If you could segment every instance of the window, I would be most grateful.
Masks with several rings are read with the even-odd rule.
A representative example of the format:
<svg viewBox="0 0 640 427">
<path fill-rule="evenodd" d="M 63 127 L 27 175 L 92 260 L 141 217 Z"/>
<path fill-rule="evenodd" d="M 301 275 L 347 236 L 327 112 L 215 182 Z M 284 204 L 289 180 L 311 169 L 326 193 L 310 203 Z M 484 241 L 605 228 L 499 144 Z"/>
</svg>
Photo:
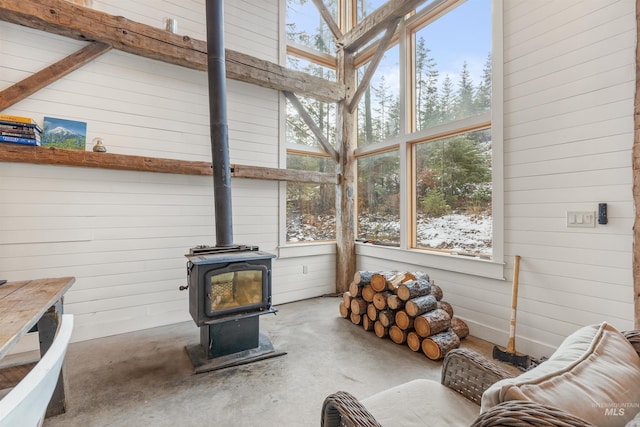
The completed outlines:
<svg viewBox="0 0 640 427">
<path fill-rule="evenodd" d="M 361 100 L 358 117 L 358 238 L 386 244 L 404 242 L 404 247 L 491 259 L 493 254 L 493 186 L 491 113 L 492 73 L 492 29 L 490 0 L 469 0 L 465 2 L 448 1 L 441 6 L 425 7 L 406 19 L 400 37 L 405 37 L 406 54 L 401 63 L 398 44 L 387 51 L 372 82 L 370 112 L 364 106 Z M 390 75 L 408 75 L 406 87 L 398 86 L 397 94 L 385 86 Z M 386 157 L 392 153 L 397 164 L 395 173 L 390 171 L 392 161 Z M 405 222 L 401 221 L 399 207 L 407 205 Z M 403 232 L 396 224 L 407 224 L 406 241 L 401 238 Z M 401 120 L 406 120 L 408 131 L 402 134 Z M 403 179 L 407 181 L 404 194 L 401 190 Z M 384 70 L 392 70 L 397 57 L 394 73 Z"/>
<path fill-rule="evenodd" d="M 491 3 L 487 0 L 472 0 L 464 3 L 438 19 L 414 30 L 412 37 L 413 47 L 414 81 L 413 85 L 414 129 L 419 130 L 478 115 L 491 110 Z"/>
<path fill-rule="evenodd" d="M 500 91 L 495 91 L 492 84 L 493 69 L 492 0 L 445 0 L 426 2 L 414 11 L 404 16 L 357 107 L 357 143 L 356 234 L 359 239 L 405 249 L 418 249 L 410 254 L 426 259 L 436 260 L 424 255 L 435 252 L 466 256 L 447 258 L 446 267 L 468 272 L 472 271 L 467 255 L 486 260 L 501 256 L 502 246 L 496 247 L 493 236 L 500 237 L 493 224 L 494 216 L 501 218 L 501 171 L 494 171 L 492 163 L 501 164 L 501 124 L 492 133 L 492 96 L 497 93 L 498 121 L 501 107 Z M 334 79 L 336 74 L 332 35 L 316 10 L 305 12 L 312 3 L 302 0 L 287 0 L 287 66 L 328 79 Z M 318 224 L 321 216 L 324 224 L 334 222 L 334 192 L 317 185 L 288 185 L 287 207 L 288 223 L 287 241 L 310 241 L 336 235 L 319 231 L 300 233 L 306 227 L 301 219 L 306 218 Z M 334 171 L 333 160 L 327 157 L 294 109 L 287 106 L 287 167 L 330 172 Z M 387 2 L 383 0 L 324 0 L 325 5 L 344 33 Z M 335 106 L 301 99 L 328 140 L 335 145 Z M 383 32 L 357 51 L 355 57 L 360 80 L 364 76 L 377 44 L 382 39 Z M 499 274 L 496 269 L 482 266 L 487 275 Z"/>
<path fill-rule="evenodd" d="M 382 141 L 398 135 L 400 131 L 400 108 L 399 49 L 397 45 L 387 50 L 375 72 L 370 84 L 359 103 L 357 116 L 358 124 L 358 146 L 363 146 Z M 359 68 L 358 75 L 361 80 L 368 65 L 368 63 Z"/>
<path fill-rule="evenodd" d="M 286 240 L 290 243 L 329 240 L 335 240 L 335 185 L 331 184 L 299 183 L 288 182 L 286 186 L 287 192 L 286 212 L 287 226 Z M 287 169 L 306 170 L 320 172 L 335 172 L 335 167 L 333 161 L 325 157 L 294 154 L 287 154 Z"/>
<path fill-rule="evenodd" d="M 400 200 L 399 190 L 400 186 L 400 161 L 399 150 L 395 150 L 369 156 L 358 159 L 358 206 L 357 210 L 358 230 L 358 238 L 383 244 L 397 246 L 400 242 L 400 216 L 399 212 Z"/>
<path fill-rule="evenodd" d="M 492 191 L 491 168 L 491 130 L 480 130 L 414 144 L 415 171 L 413 189 L 415 200 L 415 240 L 417 248 L 425 248 L 490 258 L 492 246 L 492 217 L 491 213 Z"/>
<path fill-rule="evenodd" d="M 335 40 L 329 28 L 320 14 L 317 8 L 312 1 L 300 0 L 286 0 L 287 9 L 286 30 L 287 39 L 290 44 L 296 44 L 321 53 L 334 54 Z M 329 3 L 325 2 L 325 4 L 333 13 L 334 20 L 337 20 L 337 10 L 335 2 Z M 330 8 L 330 3 L 334 6 Z"/>
</svg>

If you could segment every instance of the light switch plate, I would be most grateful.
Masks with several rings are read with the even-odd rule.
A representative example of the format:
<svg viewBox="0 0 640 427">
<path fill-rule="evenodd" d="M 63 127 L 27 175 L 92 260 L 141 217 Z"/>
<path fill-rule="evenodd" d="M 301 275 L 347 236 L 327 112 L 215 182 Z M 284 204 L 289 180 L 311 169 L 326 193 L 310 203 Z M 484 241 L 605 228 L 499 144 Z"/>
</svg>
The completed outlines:
<svg viewBox="0 0 640 427">
<path fill-rule="evenodd" d="M 596 219 L 596 215 L 595 211 L 567 211 L 566 215 L 567 227 L 586 228 L 590 228 L 595 227 Z"/>
</svg>

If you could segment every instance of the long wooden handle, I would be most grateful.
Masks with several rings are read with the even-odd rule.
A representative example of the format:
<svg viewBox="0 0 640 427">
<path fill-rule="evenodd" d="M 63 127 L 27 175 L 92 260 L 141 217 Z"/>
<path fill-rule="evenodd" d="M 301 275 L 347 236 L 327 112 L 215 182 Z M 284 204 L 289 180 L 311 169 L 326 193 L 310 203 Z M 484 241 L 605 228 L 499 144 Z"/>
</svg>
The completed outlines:
<svg viewBox="0 0 640 427">
<path fill-rule="evenodd" d="M 511 354 L 516 354 L 515 341 L 516 317 L 517 306 L 519 274 L 520 256 L 516 254 L 515 258 L 513 278 L 513 282 L 511 312 L 510 326 L 509 337 L 507 347 L 507 352 Z"/>
</svg>

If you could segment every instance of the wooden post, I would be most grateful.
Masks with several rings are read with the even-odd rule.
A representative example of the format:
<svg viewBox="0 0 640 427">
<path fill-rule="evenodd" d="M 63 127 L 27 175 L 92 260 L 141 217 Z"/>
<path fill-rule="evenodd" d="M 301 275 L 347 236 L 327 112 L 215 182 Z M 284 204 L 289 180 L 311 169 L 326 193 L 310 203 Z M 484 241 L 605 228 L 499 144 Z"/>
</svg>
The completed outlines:
<svg viewBox="0 0 640 427">
<path fill-rule="evenodd" d="M 336 188 L 336 237 L 337 241 L 336 252 L 336 292 L 345 292 L 344 284 L 350 283 L 355 273 L 355 179 L 356 161 L 355 157 L 356 127 L 355 114 L 349 111 L 348 105 L 352 98 L 357 85 L 356 72 L 353 53 L 340 49 L 337 53 L 337 82 L 345 82 L 346 95 L 344 99 L 338 103 L 337 112 L 337 142 L 340 149 L 340 161 L 337 165 L 336 172 L 341 178 Z"/>
</svg>

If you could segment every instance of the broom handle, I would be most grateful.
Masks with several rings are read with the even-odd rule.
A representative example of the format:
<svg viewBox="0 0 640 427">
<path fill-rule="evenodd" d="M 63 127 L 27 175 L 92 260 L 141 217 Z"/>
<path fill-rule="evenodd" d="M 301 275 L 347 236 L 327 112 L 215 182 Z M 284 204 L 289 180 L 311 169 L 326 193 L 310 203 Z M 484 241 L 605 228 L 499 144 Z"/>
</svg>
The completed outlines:
<svg viewBox="0 0 640 427">
<path fill-rule="evenodd" d="M 513 278 L 512 303 L 509 337 L 507 347 L 507 352 L 511 354 L 516 354 L 515 341 L 516 317 L 517 306 L 519 273 L 520 256 L 516 254 L 515 258 Z"/>
</svg>

